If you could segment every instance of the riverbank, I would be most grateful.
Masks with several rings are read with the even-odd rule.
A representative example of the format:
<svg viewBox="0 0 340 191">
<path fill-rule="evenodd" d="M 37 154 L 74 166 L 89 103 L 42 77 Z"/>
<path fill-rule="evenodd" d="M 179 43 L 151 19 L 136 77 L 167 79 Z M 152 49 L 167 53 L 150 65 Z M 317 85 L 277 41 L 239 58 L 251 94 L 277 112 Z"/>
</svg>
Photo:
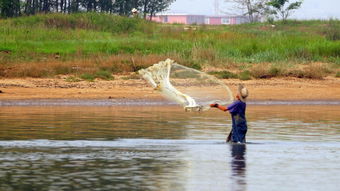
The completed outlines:
<svg viewBox="0 0 340 191">
<path fill-rule="evenodd" d="M 118 99 L 163 100 L 162 96 L 151 88 L 147 82 L 141 79 L 135 79 L 123 80 L 124 76 L 115 76 L 115 80 L 108 81 L 102 80 L 97 80 L 93 82 L 84 81 L 76 82 L 66 82 L 64 77 L 40 79 L 33 78 L 17 79 L 0 79 L 0 100 L 31 99 Z M 250 95 L 248 101 L 261 101 L 265 100 L 270 101 L 296 101 L 303 100 L 307 101 L 330 100 L 328 101 L 340 100 L 340 79 L 329 77 L 322 80 L 316 80 L 292 78 L 261 79 L 245 81 L 234 79 L 222 80 L 231 88 L 234 93 L 238 84 L 242 83 L 249 89 Z"/>
<path fill-rule="evenodd" d="M 212 73 L 222 78 L 257 79 L 276 77 L 293 77 L 319 79 L 329 76 L 335 77 L 340 75 L 339 65 L 340 51 L 339 31 L 340 21 L 331 19 L 327 21 L 316 20 L 308 21 L 289 21 L 285 24 L 277 22 L 273 28 L 271 23 L 256 23 L 237 25 L 227 25 L 219 26 L 197 25 L 192 26 L 163 24 L 146 21 L 142 19 L 130 18 L 107 14 L 87 13 L 79 13 L 75 14 L 43 14 L 0 20 L 0 78 L 23 78 L 27 77 L 40 78 L 55 77 L 59 75 L 68 75 L 87 80 L 96 78 L 111 80 L 111 74 L 124 74 L 137 71 L 142 68 L 146 68 L 157 62 L 170 58 L 182 65 Z"/>
</svg>

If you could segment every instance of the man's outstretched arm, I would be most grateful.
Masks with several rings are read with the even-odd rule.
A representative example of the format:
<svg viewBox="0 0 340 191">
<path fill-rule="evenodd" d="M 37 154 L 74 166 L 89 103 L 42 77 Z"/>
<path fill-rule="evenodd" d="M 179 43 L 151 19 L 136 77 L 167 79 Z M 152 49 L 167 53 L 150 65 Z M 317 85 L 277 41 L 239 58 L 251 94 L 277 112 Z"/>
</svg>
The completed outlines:
<svg viewBox="0 0 340 191">
<path fill-rule="evenodd" d="M 215 107 L 223 111 L 228 111 L 228 108 L 220 105 L 216 103 L 214 104 L 210 104 L 210 107 Z"/>
</svg>

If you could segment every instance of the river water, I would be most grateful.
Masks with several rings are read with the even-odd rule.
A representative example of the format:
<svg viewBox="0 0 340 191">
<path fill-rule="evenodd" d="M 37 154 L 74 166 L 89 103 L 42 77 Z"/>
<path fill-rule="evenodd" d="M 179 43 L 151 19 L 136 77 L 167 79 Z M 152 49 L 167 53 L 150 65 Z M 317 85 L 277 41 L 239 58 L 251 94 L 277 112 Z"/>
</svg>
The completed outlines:
<svg viewBox="0 0 340 191">
<path fill-rule="evenodd" d="M 38 106 L 0 106 L 0 190 L 48 190 L 52 191 L 67 190 L 122 190 L 206 191 L 213 190 L 250 191 L 295 190 L 299 191 L 324 190 L 331 191 L 340 189 L 340 105 L 293 105 L 289 104 L 269 105 L 248 104 L 247 115 L 249 127 L 246 145 L 234 144 L 226 144 L 224 140 L 229 132 L 231 120 L 229 114 L 215 110 L 199 113 L 184 112 L 180 107 L 165 105 L 137 105 L 123 105 L 97 106 L 93 105 L 59 106 L 52 105 Z"/>
</svg>

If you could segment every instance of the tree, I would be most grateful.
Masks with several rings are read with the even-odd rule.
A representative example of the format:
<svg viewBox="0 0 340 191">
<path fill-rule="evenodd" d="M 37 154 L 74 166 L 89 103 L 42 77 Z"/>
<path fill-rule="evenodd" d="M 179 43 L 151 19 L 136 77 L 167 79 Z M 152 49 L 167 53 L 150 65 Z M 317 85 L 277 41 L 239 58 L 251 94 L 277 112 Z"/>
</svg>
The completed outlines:
<svg viewBox="0 0 340 191">
<path fill-rule="evenodd" d="M 0 13 L 1 17 L 7 18 L 8 17 L 15 17 L 20 15 L 21 14 L 20 9 L 20 0 L 0 0 Z"/>
<path fill-rule="evenodd" d="M 143 17 L 146 19 L 147 15 L 149 14 L 150 18 L 149 16 L 150 21 L 154 15 L 159 12 L 166 10 L 170 5 L 170 4 L 174 2 L 176 0 L 142 0 L 141 4 L 142 4 Z"/>
<path fill-rule="evenodd" d="M 102 12 L 110 12 L 111 14 L 113 7 L 113 3 L 116 1 L 108 0 L 99 0 L 98 3 L 99 11 Z"/>
<path fill-rule="evenodd" d="M 72 13 L 79 12 L 80 2 L 80 0 L 70 0 L 69 7 L 69 12 Z"/>
<path fill-rule="evenodd" d="M 254 22 L 259 21 L 262 16 L 266 14 L 268 5 L 267 7 L 266 3 L 270 0 L 224 0 L 228 3 L 234 4 L 234 8 L 239 9 L 237 10 L 245 11 L 244 15 L 248 16 L 248 18 L 250 22 Z"/>
<path fill-rule="evenodd" d="M 63 13 L 71 13 L 85 11 L 92 12 L 99 12 L 114 13 L 127 16 L 131 15 L 131 10 L 135 8 L 143 12 L 145 19 L 147 15 L 151 15 L 151 18 L 156 13 L 165 10 L 174 0 L 0 0 L 0 17 L 11 17 L 20 16 L 22 13 L 26 15 L 33 15 L 39 13 L 48 13 L 52 12 Z"/>
<path fill-rule="evenodd" d="M 114 12 L 120 14 L 118 15 L 123 15 L 127 16 L 131 15 L 131 11 L 133 8 L 137 8 L 138 9 L 140 7 L 141 3 L 142 0 L 116 0 L 114 4 L 113 3 L 113 8 Z"/>
<path fill-rule="evenodd" d="M 302 1 L 300 1 L 294 2 L 289 4 L 289 0 L 271 0 L 266 4 L 271 7 L 272 7 L 271 12 L 273 14 L 280 18 L 281 18 L 284 23 L 286 22 L 288 17 L 292 14 L 293 11 L 301 7 Z"/>
</svg>

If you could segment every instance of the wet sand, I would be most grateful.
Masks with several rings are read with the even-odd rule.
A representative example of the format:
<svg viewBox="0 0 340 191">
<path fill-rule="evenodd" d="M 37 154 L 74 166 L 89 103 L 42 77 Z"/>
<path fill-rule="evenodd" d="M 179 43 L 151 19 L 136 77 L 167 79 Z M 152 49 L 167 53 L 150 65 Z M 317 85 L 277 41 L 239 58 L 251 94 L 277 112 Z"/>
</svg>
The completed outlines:
<svg viewBox="0 0 340 191">
<path fill-rule="evenodd" d="M 152 89 L 147 82 L 141 79 L 135 79 L 123 80 L 121 76 L 115 76 L 115 80 L 110 81 L 98 80 L 94 82 L 80 81 L 82 82 L 66 82 L 64 78 L 52 79 L 36 79 L 32 78 L 22 79 L 0 79 L 0 100 L 49 99 L 91 99 L 138 100 L 148 100 L 159 101 L 164 100 L 160 94 Z M 248 101 L 302 101 L 300 100 L 309 101 L 340 101 L 340 78 L 328 78 L 322 80 L 317 80 L 290 78 L 284 78 L 266 79 L 243 81 L 232 79 L 223 81 L 235 92 L 238 84 L 242 83 L 248 88 L 250 93 Z"/>
</svg>

